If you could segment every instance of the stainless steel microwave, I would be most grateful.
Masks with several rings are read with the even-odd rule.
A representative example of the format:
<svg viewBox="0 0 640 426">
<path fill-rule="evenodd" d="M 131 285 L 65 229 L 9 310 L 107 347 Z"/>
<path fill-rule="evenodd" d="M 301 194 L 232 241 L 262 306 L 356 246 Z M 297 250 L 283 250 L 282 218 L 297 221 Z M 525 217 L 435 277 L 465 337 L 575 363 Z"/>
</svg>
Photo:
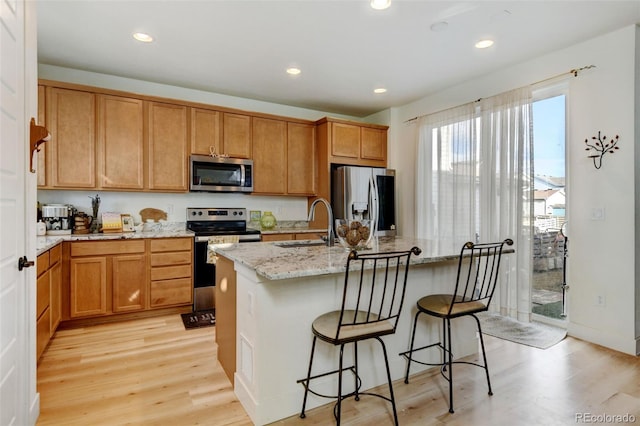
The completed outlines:
<svg viewBox="0 0 640 426">
<path fill-rule="evenodd" d="M 190 155 L 190 191 L 215 192 L 253 192 L 253 160 L 222 157 L 216 157 L 204 155 Z"/>
</svg>

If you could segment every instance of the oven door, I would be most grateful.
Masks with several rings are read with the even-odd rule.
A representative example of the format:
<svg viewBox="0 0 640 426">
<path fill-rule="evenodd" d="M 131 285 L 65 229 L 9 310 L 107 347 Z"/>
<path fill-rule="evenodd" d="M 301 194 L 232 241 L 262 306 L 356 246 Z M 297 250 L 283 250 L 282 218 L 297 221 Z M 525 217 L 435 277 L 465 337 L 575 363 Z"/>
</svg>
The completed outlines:
<svg viewBox="0 0 640 426">
<path fill-rule="evenodd" d="M 215 264 L 207 263 L 208 245 L 208 237 L 196 237 L 194 247 L 194 301 L 193 310 L 198 311 L 210 309 L 214 309 L 215 305 Z"/>
</svg>

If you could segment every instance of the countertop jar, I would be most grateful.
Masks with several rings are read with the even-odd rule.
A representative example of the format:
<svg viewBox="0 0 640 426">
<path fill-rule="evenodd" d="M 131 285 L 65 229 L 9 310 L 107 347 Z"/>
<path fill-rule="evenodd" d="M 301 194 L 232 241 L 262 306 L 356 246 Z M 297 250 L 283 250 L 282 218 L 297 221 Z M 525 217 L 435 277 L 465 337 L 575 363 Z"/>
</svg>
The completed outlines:
<svg viewBox="0 0 640 426">
<path fill-rule="evenodd" d="M 276 219 L 273 215 L 271 211 L 265 211 L 262 216 L 260 220 L 261 228 L 267 230 L 273 229 L 276 225 Z"/>
</svg>

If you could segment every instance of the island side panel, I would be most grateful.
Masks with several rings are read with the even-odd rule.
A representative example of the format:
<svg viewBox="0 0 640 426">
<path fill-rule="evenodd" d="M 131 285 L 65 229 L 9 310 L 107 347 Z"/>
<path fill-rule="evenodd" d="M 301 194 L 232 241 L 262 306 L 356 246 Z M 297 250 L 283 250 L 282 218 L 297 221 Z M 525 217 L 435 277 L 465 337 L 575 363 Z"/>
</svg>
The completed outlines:
<svg viewBox="0 0 640 426">
<path fill-rule="evenodd" d="M 259 276 L 251 269 L 236 263 L 237 281 L 237 342 L 235 392 L 255 424 L 265 424 L 299 413 L 304 388 L 295 381 L 306 376 L 312 340 L 311 323 L 317 316 L 340 307 L 344 273 L 281 280 L 268 280 Z M 406 365 L 405 359 L 397 355 L 408 348 L 412 323 L 416 310 L 415 305 L 418 299 L 428 294 L 450 292 L 456 270 L 456 262 L 440 262 L 413 266 L 410 272 L 404 309 L 395 335 L 383 337 L 388 350 L 392 379 L 403 378 Z M 358 345 L 360 370 L 363 382 L 362 389 L 367 389 L 387 382 L 378 341 L 371 340 Z M 453 323 L 454 340 L 453 347 L 455 357 L 461 357 L 477 352 L 477 344 L 473 320 L 459 319 Z M 323 342 L 317 343 L 313 372 L 329 371 L 338 367 L 338 349 Z M 423 315 L 419 325 L 417 338 L 421 344 L 438 341 L 442 322 Z M 315 381 L 313 386 L 322 392 L 335 393 L 337 377 L 329 376 Z M 334 402 L 332 400 L 309 396 L 308 408 Z M 345 363 L 352 363 L 352 348 L 345 349 Z M 440 354 L 433 350 L 426 360 L 439 361 Z M 413 364 L 412 374 L 428 368 L 417 364 Z M 346 379 L 346 386 L 351 386 L 352 380 Z"/>
<path fill-rule="evenodd" d="M 236 275 L 234 268 L 234 262 L 224 257 L 219 256 L 216 265 L 215 307 L 216 327 L 216 342 L 218 346 L 217 352 L 218 360 L 230 381 L 233 385 L 236 368 Z"/>
</svg>

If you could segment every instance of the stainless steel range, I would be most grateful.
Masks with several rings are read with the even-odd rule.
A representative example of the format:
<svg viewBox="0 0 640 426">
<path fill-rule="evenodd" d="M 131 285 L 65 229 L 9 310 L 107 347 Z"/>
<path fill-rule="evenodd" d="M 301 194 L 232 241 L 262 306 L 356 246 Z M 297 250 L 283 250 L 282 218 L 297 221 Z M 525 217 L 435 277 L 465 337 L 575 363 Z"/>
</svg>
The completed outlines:
<svg viewBox="0 0 640 426">
<path fill-rule="evenodd" d="M 243 208 L 187 208 L 187 229 L 195 232 L 194 257 L 194 311 L 215 308 L 215 265 L 207 262 L 209 236 L 238 236 L 240 242 L 256 242 L 261 240 L 260 230 L 247 228 L 247 211 Z"/>
</svg>

